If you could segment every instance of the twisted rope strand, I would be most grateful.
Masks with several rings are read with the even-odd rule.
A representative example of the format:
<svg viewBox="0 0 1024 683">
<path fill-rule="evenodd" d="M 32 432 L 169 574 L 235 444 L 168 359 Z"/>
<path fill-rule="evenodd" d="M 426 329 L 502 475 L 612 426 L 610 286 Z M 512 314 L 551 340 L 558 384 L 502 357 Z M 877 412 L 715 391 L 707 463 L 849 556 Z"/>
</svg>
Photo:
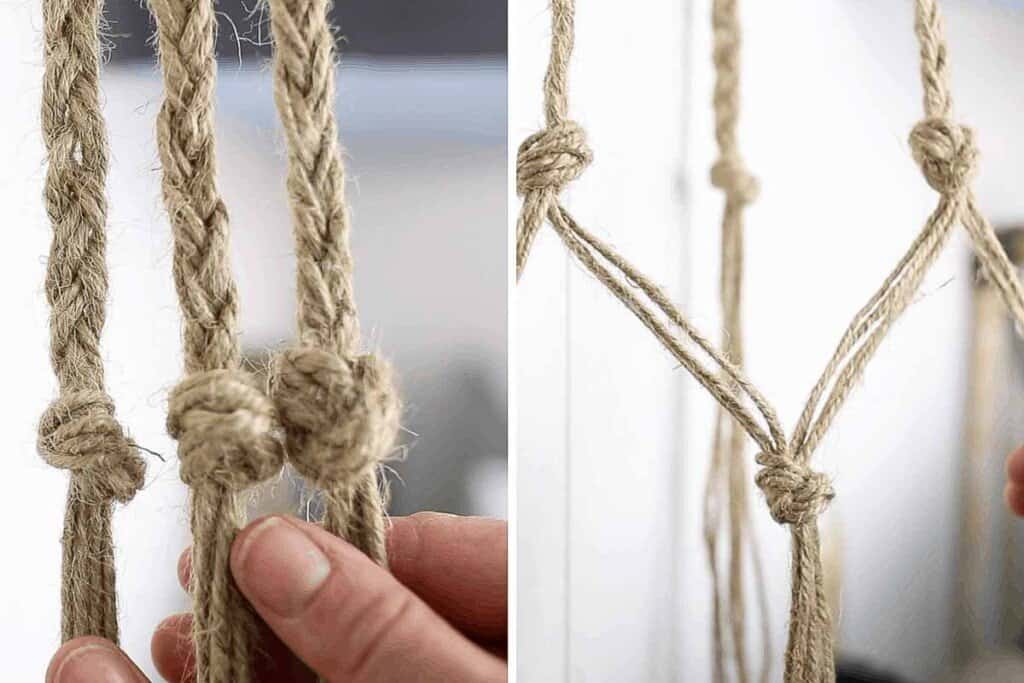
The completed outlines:
<svg viewBox="0 0 1024 683">
<path fill-rule="evenodd" d="M 727 674 L 729 663 L 737 681 L 745 683 L 750 679 L 746 648 L 746 602 L 744 584 L 747 557 L 752 565 L 758 604 L 763 606 L 767 600 L 763 583 L 757 580 L 763 573 L 760 556 L 750 531 L 744 430 L 719 405 L 716 417 L 709 471 L 705 492 L 705 538 L 712 584 L 713 681 L 733 680 Z M 759 190 L 758 182 L 746 169 L 739 152 L 737 133 L 740 105 L 740 52 L 741 34 L 736 0 L 716 0 L 712 6 L 713 50 L 712 54 L 716 77 L 713 98 L 715 133 L 720 155 L 711 170 L 711 183 L 725 194 L 722 223 L 720 291 L 725 355 L 739 367 L 743 364 L 743 336 L 741 314 L 743 263 L 743 214 L 745 206 L 755 200 Z M 771 669 L 771 632 L 766 609 L 759 613 L 763 652 L 759 680 L 766 683 Z M 724 533 L 728 542 L 726 556 L 728 563 L 727 592 L 723 589 L 718 557 L 720 536 Z"/>
<path fill-rule="evenodd" d="M 835 495 L 827 477 L 808 468 L 810 458 L 886 333 L 915 296 L 926 273 L 946 243 L 956 221 L 964 224 L 980 260 L 1018 324 L 1024 328 L 1024 290 L 1014 269 L 977 204 L 969 185 L 978 159 L 972 130 L 951 122 L 952 100 L 948 86 L 947 51 L 935 0 L 915 0 L 915 30 L 920 45 L 925 117 L 910 133 L 910 147 L 929 185 L 941 195 L 937 206 L 900 262 L 862 309 L 854 317 L 808 399 L 791 440 L 786 441 L 773 409 L 737 368 L 690 326 L 662 292 L 613 250 L 579 226 L 558 202 L 560 191 L 585 168 L 591 157 L 582 128 L 565 119 L 567 51 L 572 46 L 572 0 L 552 1 L 553 33 L 553 52 L 545 85 L 545 101 L 557 105 L 546 129 L 528 138 L 519 149 L 516 184 L 523 201 L 518 221 L 517 274 L 522 274 L 532 237 L 546 219 L 579 262 L 621 301 L 747 432 L 762 450 L 755 459 L 761 467 L 755 479 L 776 522 L 790 526 L 792 538 L 792 591 L 784 676 L 787 683 L 833 683 L 835 676 L 831 621 L 824 589 L 817 519 Z M 753 191 L 736 156 L 723 154 L 724 163 L 715 165 L 713 180 L 716 185 Z M 722 104 L 727 109 L 717 137 L 727 153 L 734 141 L 732 100 L 723 85 Z M 728 269 L 724 296 L 731 305 L 739 290 L 738 270 Z M 730 213 L 727 200 L 726 222 L 738 225 L 738 191 Z M 757 414 L 747 408 L 749 400 Z"/>
<path fill-rule="evenodd" d="M 289 152 L 287 186 L 292 209 L 297 265 L 298 345 L 275 358 L 270 386 L 285 429 L 288 458 L 296 469 L 324 494 L 326 512 L 323 522 L 328 531 L 345 537 L 382 565 L 386 562 L 384 531 L 386 497 L 378 478 L 378 466 L 392 451 L 398 427 L 399 404 L 388 364 L 372 355 L 358 355 L 359 327 L 353 291 L 353 260 L 349 243 L 349 219 L 344 193 L 344 174 L 334 113 L 334 39 L 328 22 L 329 0 L 271 0 L 271 27 L 275 42 L 274 63 L 275 99 Z"/>
<path fill-rule="evenodd" d="M 236 683 L 250 681 L 256 619 L 234 584 L 229 571 L 230 546 L 244 520 L 243 491 L 278 474 L 284 460 L 276 409 L 252 375 L 241 370 L 237 323 L 238 303 L 228 255 L 229 226 L 227 212 L 215 184 L 214 125 L 213 101 L 216 73 L 214 52 L 215 18 L 212 0 L 152 0 L 166 95 L 157 119 L 157 139 L 163 170 L 163 195 L 174 233 L 174 278 L 184 322 L 185 377 L 170 394 L 167 430 L 177 439 L 182 480 L 191 488 L 191 525 L 194 538 L 191 587 L 194 603 L 193 633 L 197 682 L 202 683 Z"/>
<path fill-rule="evenodd" d="M 39 425 L 38 452 L 49 465 L 71 471 L 62 539 L 62 641 L 89 634 L 119 641 L 111 520 L 114 500 L 127 503 L 143 485 L 145 465 L 115 417 L 113 402 L 106 393 L 100 339 L 105 320 L 108 279 L 105 259 L 106 183 L 108 148 L 99 97 L 101 3 L 97 0 L 44 0 L 43 5 L 44 35 L 44 69 L 41 113 L 43 137 L 48 156 L 44 201 L 53 232 L 45 282 L 46 297 L 50 307 L 50 356 L 60 393 L 43 414 Z"/>
</svg>

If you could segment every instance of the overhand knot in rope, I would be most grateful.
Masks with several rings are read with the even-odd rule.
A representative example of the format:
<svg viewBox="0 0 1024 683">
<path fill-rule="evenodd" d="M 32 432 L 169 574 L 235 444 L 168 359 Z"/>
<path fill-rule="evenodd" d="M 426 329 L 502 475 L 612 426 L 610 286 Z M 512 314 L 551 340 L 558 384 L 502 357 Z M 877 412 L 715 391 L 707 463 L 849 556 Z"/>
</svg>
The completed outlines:
<svg viewBox="0 0 1024 683">
<path fill-rule="evenodd" d="M 952 195 L 966 189 L 976 169 L 978 157 L 978 153 L 972 129 L 955 123 L 946 118 L 931 117 L 923 120 L 914 126 L 908 138 L 914 159 L 919 165 L 929 185 L 938 192 L 944 195 Z"/>
<path fill-rule="evenodd" d="M 240 491 L 273 477 L 280 471 L 284 456 L 280 436 L 280 427 L 275 407 L 253 376 L 240 370 L 220 369 L 195 373 L 183 380 L 170 394 L 167 427 L 172 437 L 178 439 L 181 479 L 190 487 L 212 482 L 231 491 Z"/>
<path fill-rule="evenodd" d="M 719 158 L 711 167 L 710 180 L 713 186 L 722 190 L 728 198 L 741 204 L 750 204 L 756 200 L 760 191 L 759 181 L 749 172 L 741 159 L 734 155 L 728 155 Z"/>
<path fill-rule="evenodd" d="M 826 508 L 835 495 L 829 478 L 823 474 L 812 470 L 789 454 L 779 454 L 763 452 L 757 456 L 756 461 L 762 468 L 757 474 L 755 480 L 757 485 L 764 493 L 773 519 L 779 524 L 799 526 L 813 522 Z"/>
<path fill-rule="evenodd" d="M 54 401 L 42 416 L 39 427 L 38 449 L 45 462 L 52 466 L 68 470 L 87 478 L 88 482 L 103 498 L 128 503 L 144 483 L 145 464 L 113 415 L 113 402 L 107 394 L 98 390 L 80 390 L 66 393 Z"/>
<path fill-rule="evenodd" d="M 563 121 L 541 130 L 525 139 L 519 147 L 517 158 L 517 192 L 522 197 L 533 191 L 549 190 L 557 194 L 570 182 L 580 176 L 593 159 L 592 152 L 587 144 L 585 130 L 574 121 Z"/>
<path fill-rule="evenodd" d="M 398 428 L 400 406 L 390 367 L 386 361 L 368 353 L 350 360 L 332 352 L 312 347 L 298 347 L 280 354 L 275 360 L 271 375 L 271 395 L 279 411 L 284 428 L 288 458 L 299 473 L 322 488 L 357 480 L 382 462 L 391 453 Z"/>
</svg>

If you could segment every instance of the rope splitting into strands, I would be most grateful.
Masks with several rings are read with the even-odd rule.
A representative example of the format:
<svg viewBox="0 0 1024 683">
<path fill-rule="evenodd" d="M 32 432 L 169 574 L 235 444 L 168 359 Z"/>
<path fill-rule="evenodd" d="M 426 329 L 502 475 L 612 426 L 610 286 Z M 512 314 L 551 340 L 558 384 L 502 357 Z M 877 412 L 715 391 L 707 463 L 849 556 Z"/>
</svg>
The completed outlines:
<svg viewBox="0 0 1024 683">
<path fill-rule="evenodd" d="M 157 141 L 163 169 L 163 195 L 174 233 L 174 279 L 184 322 L 185 377 L 170 394 L 167 426 L 171 436 L 177 439 L 182 479 L 191 489 L 193 631 L 196 680 L 200 683 L 236 683 L 249 681 L 257 620 L 232 580 L 229 568 L 231 543 L 245 519 L 242 494 L 252 486 L 277 476 L 284 462 L 277 409 L 254 377 L 240 368 L 237 295 L 228 257 L 229 222 L 215 183 L 213 99 L 216 76 L 214 52 L 215 16 L 212 0 L 154 0 L 151 4 L 157 25 L 165 96 L 157 121 Z"/>
<path fill-rule="evenodd" d="M 744 683 L 751 680 L 746 643 L 746 603 L 745 586 L 747 563 L 751 566 L 758 611 L 762 651 L 758 680 L 767 683 L 771 673 L 771 634 L 762 564 L 759 549 L 750 524 L 745 432 L 720 405 L 716 415 L 704 504 L 704 533 L 712 585 L 712 680 L 718 683 L 733 680 Z M 736 0 L 715 0 L 712 7 L 713 48 L 712 55 L 716 74 L 713 101 L 716 139 L 720 154 L 710 171 L 710 183 L 725 195 L 721 234 L 720 296 L 723 321 L 723 350 L 731 361 L 741 367 L 744 357 L 741 305 L 743 277 L 744 241 L 743 213 L 746 206 L 756 200 L 759 190 L 758 181 L 748 171 L 739 151 L 737 128 L 740 110 L 740 55 L 741 33 Z M 722 575 L 720 542 L 725 542 L 725 579 Z"/>
<path fill-rule="evenodd" d="M 108 279 L 105 257 L 106 203 L 105 186 L 108 163 L 108 143 L 99 101 L 101 3 L 97 0 L 44 0 L 43 5 L 44 37 L 44 68 L 42 106 L 42 132 L 48 156 L 44 201 L 53 232 L 45 283 L 46 296 L 51 309 L 50 328 L 51 363 L 59 384 L 59 396 L 46 410 L 39 423 L 38 450 L 48 464 L 71 472 L 62 539 L 62 641 L 93 634 L 118 643 L 119 637 L 111 521 L 114 501 L 127 503 L 143 485 L 145 465 L 114 415 L 114 403 L 106 392 L 100 338 L 104 326 Z"/>
<path fill-rule="evenodd" d="M 275 100 L 285 135 L 288 157 L 287 187 L 292 208 L 297 267 L 298 345 L 277 356 L 271 368 L 271 391 L 285 431 L 287 457 L 298 472 L 323 494 L 325 505 L 324 527 L 354 544 L 380 564 L 386 563 L 385 534 L 386 497 L 378 478 L 379 466 L 391 452 L 396 439 L 400 407 L 389 364 L 373 355 L 358 353 L 360 335 L 353 286 L 353 259 L 349 243 L 349 221 L 344 192 L 344 175 L 334 111 L 334 40 L 328 20 L 328 0 L 270 0 L 270 12 L 274 49 Z"/>
<path fill-rule="evenodd" d="M 865 306 L 855 315 L 811 393 L 790 440 L 786 439 L 773 408 L 735 365 L 705 339 L 654 284 L 606 244 L 581 227 L 560 204 L 558 197 L 569 176 L 554 170 L 574 159 L 590 159 L 583 132 L 567 120 L 567 69 L 573 41 L 574 0 L 552 0 L 552 51 L 544 88 L 547 132 L 568 126 L 574 130 L 573 149 L 550 141 L 566 138 L 553 132 L 531 136 L 520 150 L 518 187 L 523 200 L 517 226 L 517 273 L 522 273 L 534 236 L 546 219 L 577 260 L 632 312 L 754 440 L 760 450 L 756 460 L 761 468 L 756 477 L 774 520 L 790 527 L 792 539 L 792 590 L 784 675 L 787 683 L 827 683 L 835 680 L 831 621 L 825 596 L 817 519 L 835 495 L 828 478 L 810 469 L 810 458 L 894 321 L 905 311 L 958 221 L 965 225 L 979 259 L 1017 323 L 1024 326 L 1024 293 L 1016 272 L 977 205 L 970 184 L 978 159 L 972 131 L 952 121 L 952 103 L 948 82 L 946 49 L 939 12 L 934 0 L 915 0 L 915 31 L 920 47 L 925 117 L 910 133 L 910 148 L 929 185 L 940 194 L 939 203 L 902 259 Z M 572 176 L 578 175 L 585 163 L 575 165 Z M 537 152 L 536 139 L 549 141 Z"/>
</svg>

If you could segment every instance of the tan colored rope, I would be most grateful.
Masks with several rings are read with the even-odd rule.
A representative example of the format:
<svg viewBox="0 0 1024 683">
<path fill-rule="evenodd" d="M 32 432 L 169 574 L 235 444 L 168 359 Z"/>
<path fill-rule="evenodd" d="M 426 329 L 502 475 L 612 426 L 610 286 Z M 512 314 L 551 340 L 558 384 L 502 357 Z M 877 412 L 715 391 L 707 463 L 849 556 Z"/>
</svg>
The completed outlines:
<svg viewBox="0 0 1024 683">
<path fill-rule="evenodd" d="M 378 480 L 378 467 L 392 450 L 398 429 L 399 403 L 388 363 L 371 354 L 359 355 L 359 328 L 353 291 L 353 260 L 349 244 L 349 222 L 344 193 L 344 176 L 334 112 L 334 41 L 328 21 L 329 0 L 270 0 L 270 16 L 275 45 L 274 71 L 276 103 L 285 134 L 289 163 L 287 184 L 293 217 L 297 265 L 298 345 L 275 358 L 271 375 L 271 390 L 285 428 L 288 459 L 325 496 L 325 528 L 350 540 L 378 562 L 385 563 L 385 495 Z"/>
<path fill-rule="evenodd" d="M 215 18 L 212 0 L 153 0 L 151 4 L 156 18 L 165 97 L 157 122 L 157 140 L 163 168 L 163 195 L 174 233 L 174 277 L 184 321 L 185 379 L 170 392 L 168 430 L 177 439 L 182 480 L 191 488 L 191 521 L 193 540 L 191 592 L 194 600 L 195 672 L 199 683 L 234 683 L 250 681 L 255 618 L 234 584 L 229 571 L 230 544 L 244 520 L 243 491 L 278 474 L 284 461 L 276 409 L 255 378 L 241 369 L 237 322 L 237 296 L 228 257 L 228 216 L 215 184 L 213 102 L 216 74 L 214 52 Z"/>
<path fill-rule="evenodd" d="M 145 465 L 114 415 L 113 401 L 106 393 L 100 339 L 104 323 L 108 281 L 105 259 L 106 202 L 105 189 L 109 150 L 99 100 L 101 2 L 97 0 L 44 0 L 43 5 L 44 37 L 44 70 L 42 104 L 42 130 L 48 157 L 44 199 L 53 234 L 44 286 L 51 309 L 50 328 L 51 361 L 59 386 L 59 396 L 43 414 L 39 427 L 38 451 L 48 464 L 71 472 L 63 531 L 62 614 L 61 632 L 63 641 L 90 634 L 118 642 L 117 605 L 111 525 L 113 501 L 128 502 L 143 485 Z"/>
<path fill-rule="evenodd" d="M 821 683 L 835 680 L 831 622 L 824 587 L 817 517 L 835 495 L 827 478 L 809 468 L 810 458 L 892 323 L 907 308 L 957 220 L 965 225 L 985 270 L 1018 323 L 1024 325 L 1024 298 L 1018 278 L 986 219 L 979 212 L 969 184 L 977 159 L 972 130 L 953 123 L 946 69 L 946 50 L 935 0 L 915 0 L 915 31 L 920 45 L 926 119 L 913 128 L 909 145 L 929 184 L 940 194 L 939 204 L 908 251 L 877 292 L 855 316 L 813 390 L 790 441 L 785 438 L 773 409 L 742 373 L 686 321 L 661 290 L 604 243 L 578 225 L 557 200 L 563 186 L 582 171 L 590 157 L 581 128 L 568 122 L 566 74 L 572 43 L 573 0 L 552 1 L 552 56 L 545 84 L 548 128 L 528 138 L 519 149 L 517 187 L 523 198 L 517 229 L 517 272 L 521 274 L 534 236 L 545 218 L 579 262 L 615 295 L 748 433 L 761 450 L 755 461 L 762 467 L 754 479 L 764 493 L 773 518 L 792 529 L 792 589 L 785 671 L 786 683 Z"/>
<path fill-rule="evenodd" d="M 720 405 L 716 418 L 704 504 L 704 532 L 712 584 L 712 603 L 713 681 L 735 680 L 745 683 L 751 679 L 746 648 L 746 607 L 745 584 L 747 561 L 751 564 L 758 607 L 763 655 L 758 680 L 767 683 L 771 669 L 771 636 L 762 566 L 758 547 L 751 531 L 747 495 L 748 479 L 744 431 Z M 722 218 L 720 292 L 723 317 L 724 352 L 733 363 L 742 367 L 744 357 L 741 306 L 744 250 L 743 243 L 743 208 L 755 200 L 759 189 L 757 181 L 747 170 L 739 152 L 736 132 L 740 108 L 740 53 L 741 33 L 736 0 L 715 0 L 712 5 L 713 59 L 716 76 L 713 101 L 719 157 L 711 169 L 711 183 L 725 194 L 725 204 Z M 723 586 L 719 542 L 722 536 L 726 539 L 727 583 Z"/>
</svg>

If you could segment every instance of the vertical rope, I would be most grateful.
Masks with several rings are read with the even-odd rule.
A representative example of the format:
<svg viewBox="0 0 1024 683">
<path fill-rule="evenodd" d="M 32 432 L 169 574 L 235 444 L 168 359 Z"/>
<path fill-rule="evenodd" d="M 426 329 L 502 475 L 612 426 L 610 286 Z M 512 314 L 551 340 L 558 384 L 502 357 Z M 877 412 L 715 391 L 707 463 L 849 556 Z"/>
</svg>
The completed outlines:
<svg viewBox="0 0 1024 683">
<path fill-rule="evenodd" d="M 747 499 L 748 478 L 745 454 L 745 432 L 720 405 L 715 424 L 709 473 L 705 493 L 705 537 L 712 583 L 713 680 L 719 681 L 733 680 L 727 672 L 732 669 L 736 680 L 745 683 L 750 679 L 746 648 L 746 603 L 744 587 L 747 552 L 752 566 L 760 609 L 761 633 L 764 654 L 759 679 L 765 683 L 770 675 L 771 643 L 760 557 L 749 527 L 749 509 Z M 758 194 L 758 181 L 747 171 L 739 151 L 736 132 L 740 107 L 740 54 L 741 34 L 736 0 L 715 0 L 712 6 L 713 47 L 712 55 L 716 75 L 713 100 L 715 133 L 720 155 L 711 170 L 711 183 L 725 194 L 725 204 L 722 219 L 720 293 L 723 317 L 724 353 L 740 368 L 744 361 L 741 309 L 743 266 L 743 210 Z M 728 562 L 727 588 L 723 588 L 719 563 L 719 539 L 724 533 L 728 544 L 725 556 Z"/>
<path fill-rule="evenodd" d="M 47 464 L 71 471 L 63 533 L 61 637 L 64 641 L 90 634 L 118 642 L 117 606 L 111 525 L 113 501 L 128 502 L 143 484 L 145 465 L 114 415 L 114 404 L 106 392 L 100 344 L 108 287 L 105 251 L 107 140 L 99 100 L 100 43 L 98 30 L 102 12 L 100 0 L 43 0 L 44 68 L 42 104 L 42 130 L 48 157 L 44 201 L 53 232 L 45 283 L 46 297 L 51 308 L 50 327 L 51 363 L 58 381 L 59 394 L 40 419 L 38 449 Z"/>
<path fill-rule="evenodd" d="M 344 193 L 344 174 L 334 113 L 334 41 L 328 21 L 328 0 L 270 0 L 271 28 L 275 43 L 274 62 L 275 99 L 285 135 L 288 154 L 287 188 L 292 209 L 297 265 L 298 344 L 274 359 L 270 387 L 285 429 L 288 460 L 313 485 L 324 492 L 326 529 L 349 540 L 378 562 L 385 563 L 385 495 L 378 480 L 378 467 L 394 447 L 400 408 L 389 365 L 372 354 L 358 355 L 359 327 L 353 291 L 353 260 L 349 242 L 349 219 Z"/>
<path fill-rule="evenodd" d="M 154 0 L 151 4 L 157 23 L 165 96 L 157 121 L 157 139 L 163 170 L 163 195 L 174 233 L 174 278 L 184 322 L 185 378 L 170 392 L 168 430 L 178 443 L 182 479 L 191 489 L 191 524 L 193 536 L 192 583 L 196 675 L 198 683 L 234 683 L 250 681 L 255 618 L 232 581 L 229 568 L 230 546 L 245 517 L 241 496 L 246 489 L 279 474 L 283 461 L 276 410 L 254 377 L 241 370 L 237 323 L 237 296 L 228 258 L 229 219 L 215 184 L 213 102 L 216 74 L 214 51 L 215 18 L 212 0 Z"/>
<path fill-rule="evenodd" d="M 1024 328 L 1024 289 L 992 229 L 979 210 L 969 185 L 978 158 L 972 131 L 949 120 L 952 109 L 940 17 L 934 0 L 916 0 L 916 32 L 921 48 L 921 69 L 926 117 L 910 134 L 910 147 L 929 185 L 940 194 L 939 204 L 897 266 L 851 322 L 808 399 L 791 439 L 786 439 L 773 408 L 736 365 L 708 342 L 668 299 L 664 292 L 608 245 L 581 227 L 557 201 L 561 190 L 584 169 L 591 156 L 581 129 L 560 118 L 522 142 L 517 159 L 517 188 L 523 199 L 518 225 L 517 271 L 522 274 L 532 237 L 546 219 L 575 258 L 650 330 L 671 355 L 710 393 L 761 449 L 756 459 L 761 468 L 755 479 L 776 522 L 790 527 L 792 539 L 792 592 L 784 676 L 786 683 L 832 683 L 835 679 L 832 628 L 823 577 L 817 519 L 835 495 L 827 477 L 810 469 L 810 459 L 890 327 L 912 301 L 928 269 L 943 248 L 956 221 L 962 222 L 972 239 L 979 261 L 1018 324 Z M 567 54 L 558 51 L 572 44 L 571 1 L 552 0 L 553 33 L 552 55 L 545 87 L 545 102 L 564 101 Z M 729 127 L 719 139 L 730 142 Z"/>
</svg>

